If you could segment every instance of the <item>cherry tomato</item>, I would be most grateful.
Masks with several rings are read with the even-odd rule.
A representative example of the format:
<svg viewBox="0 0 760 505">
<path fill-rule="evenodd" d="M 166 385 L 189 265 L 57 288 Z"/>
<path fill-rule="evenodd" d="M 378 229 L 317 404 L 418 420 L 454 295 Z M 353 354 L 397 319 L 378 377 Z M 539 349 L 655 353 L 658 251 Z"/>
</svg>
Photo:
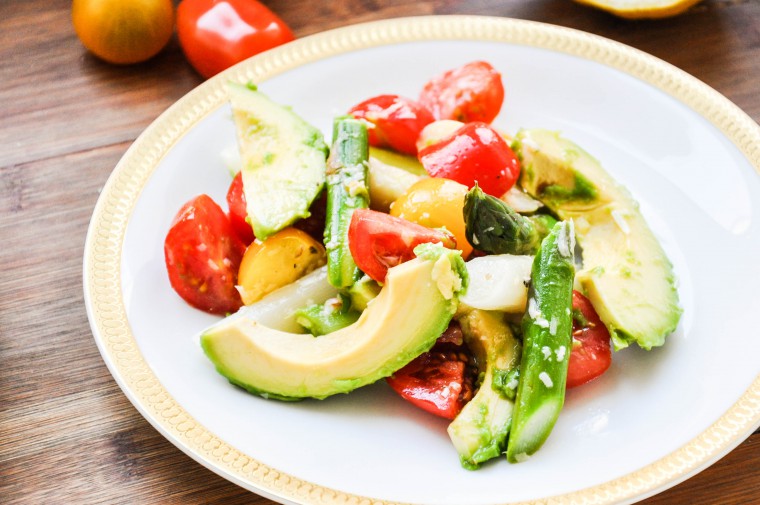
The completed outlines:
<svg viewBox="0 0 760 505">
<path fill-rule="evenodd" d="M 74 0 L 72 4 L 72 21 L 77 35 L 84 46 L 101 59 L 116 64 L 130 64 L 145 61 L 159 52 L 170 40 L 174 26 L 174 8 L 171 0 Z"/>
<path fill-rule="evenodd" d="M 200 195 L 187 203 L 180 209 L 165 239 L 164 249 L 167 269 L 172 287 L 187 303 L 199 309 L 215 314 L 222 315 L 236 311 L 242 304 L 240 296 L 235 287 L 237 280 L 237 274 L 245 248 L 244 244 L 238 239 L 227 216 L 221 208 L 207 195 Z"/>
<path fill-rule="evenodd" d="M 570 355 L 566 388 L 575 387 L 592 380 L 604 373 L 609 367 L 611 363 L 611 352 L 609 332 L 600 319 L 589 300 L 577 291 L 573 291 L 573 310 L 575 314 L 573 322 L 573 348 Z"/>
<path fill-rule="evenodd" d="M 439 339 L 430 351 L 422 354 L 390 377 L 385 380 L 400 396 L 419 408 L 446 419 L 454 419 L 473 394 L 476 373 L 474 367 L 469 366 L 469 352 L 463 344 L 461 329 L 458 324 L 452 323 Z"/>
<path fill-rule="evenodd" d="M 243 187 L 242 172 L 238 172 L 238 174 L 234 177 L 226 195 L 229 211 L 229 218 L 231 225 L 242 242 L 248 245 L 254 240 L 254 235 L 253 230 L 247 220 L 247 203 Z"/>
<path fill-rule="evenodd" d="M 468 258 L 473 249 L 466 237 L 466 230 L 463 211 L 464 203 L 468 188 L 460 183 L 445 178 L 425 178 L 418 181 L 408 188 L 391 206 L 390 214 L 429 228 L 439 228 L 444 227 L 454 235 L 457 244 L 457 248 L 461 250 L 463 258 Z"/>
<path fill-rule="evenodd" d="M 424 243 L 442 243 L 446 248 L 456 248 L 456 242 L 451 234 L 441 229 L 432 229 L 380 212 L 367 209 L 357 209 L 353 213 L 348 232 L 349 248 L 353 258 L 359 268 L 373 279 L 379 282 L 384 282 L 388 269 L 415 257 L 413 250 L 417 245 Z"/>
<path fill-rule="evenodd" d="M 434 120 L 429 111 L 412 100 L 396 95 L 380 95 L 364 101 L 350 109 L 349 114 L 359 119 L 363 119 L 373 124 L 368 133 L 369 144 L 376 147 L 386 147 L 401 153 L 413 155 L 417 154 L 416 140 L 424 127 Z"/>
<path fill-rule="evenodd" d="M 466 122 L 476 121 L 490 123 L 499 114 L 504 98 L 504 90 L 501 79 L 501 75 L 488 63 L 481 61 L 476 61 L 446 72 L 432 79 L 424 86 L 419 98 L 419 103 L 430 111 L 437 120 L 448 119 Z"/>
<path fill-rule="evenodd" d="M 326 254 L 324 246 L 305 232 L 292 227 L 288 227 L 270 236 L 264 241 L 254 241 L 245 251 L 238 273 L 238 289 L 244 304 L 249 305 L 259 300 L 276 289 L 292 283 L 326 263 Z"/>
<path fill-rule="evenodd" d="M 255 0 L 182 0 L 177 11 L 177 31 L 180 44 L 189 62 L 203 77 L 208 78 L 247 58 L 272 48 L 293 40 L 294 36 L 289 27 L 276 15 L 264 5 Z"/>
<path fill-rule="evenodd" d="M 520 165 L 517 157 L 500 134 L 488 125 L 481 122 L 473 122 L 464 125 L 448 138 L 436 144 L 427 147 L 420 151 L 418 157 L 423 166 L 432 177 L 441 177 L 454 180 L 472 189 L 476 181 L 483 191 L 499 198 L 514 185 L 520 173 Z"/>
</svg>

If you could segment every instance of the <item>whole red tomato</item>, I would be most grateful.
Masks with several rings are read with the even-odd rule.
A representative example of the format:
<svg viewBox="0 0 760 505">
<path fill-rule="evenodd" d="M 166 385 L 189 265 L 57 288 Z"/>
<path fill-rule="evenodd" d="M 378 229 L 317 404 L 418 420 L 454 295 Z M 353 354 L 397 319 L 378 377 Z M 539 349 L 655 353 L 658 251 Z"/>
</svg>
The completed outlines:
<svg viewBox="0 0 760 505">
<path fill-rule="evenodd" d="M 255 0 L 183 0 L 177 10 L 177 30 L 180 43 L 187 58 L 192 65 L 203 77 L 208 78 L 247 58 L 295 39 L 292 31 L 282 20 L 265 6 Z"/>
</svg>

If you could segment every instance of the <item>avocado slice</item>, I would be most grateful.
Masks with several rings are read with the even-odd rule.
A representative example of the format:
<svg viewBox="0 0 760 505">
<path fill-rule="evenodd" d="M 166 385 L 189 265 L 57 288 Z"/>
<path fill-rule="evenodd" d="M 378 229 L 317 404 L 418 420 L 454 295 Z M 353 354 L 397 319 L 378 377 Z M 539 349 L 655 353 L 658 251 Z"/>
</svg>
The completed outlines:
<svg viewBox="0 0 760 505">
<path fill-rule="evenodd" d="M 465 340 L 475 359 L 482 378 L 478 392 L 465 406 L 447 429 L 450 438 L 459 455 L 462 466 L 472 470 L 477 469 L 483 462 L 500 456 L 506 449 L 514 404 L 514 391 L 517 386 L 517 379 L 512 385 L 507 378 L 510 372 L 518 366 L 521 353 L 521 344 L 514 336 L 505 319 L 505 313 L 498 311 L 486 311 L 475 309 L 458 316 Z M 511 389 L 511 399 L 504 389 Z"/>
<path fill-rule="evenodd" d="M 262 240 L 302 218 L 310 217 L 309 208 L 324 187 L 328 149 L 320 131 L 302 119 L 290 109 L 274 102 L 253 87 L 230 82 L 228 89 L 242 162 L 242 176 L 248 216 L 256 237 Z"/>
<path fill-rule="evenodd" d="M 408 188 L 422 178 L 428 176 L 417 158 L 370 146 L 369 154 L 368 181 L 370 197 L 370 207 L 374 210 L 388 212 L 393 202 L 406 192 Z"/>
<path fill-rule="evenodd" d="M 635 342 L 644 349 L 661 346 L 678 325 L 681 313 L 672 265 L 641 214 L 637 203 L 626 189 L 615 181 L 592 156 L 557 132 L 540 129 L 518 131 L 512 145 L 522 162 L 521 186 L 530 194 L 539 199 L 562 219 L 574 219 L 577 239 L 582 249 L 583 267 L 576 273 L 576 279 L 609 330 L 616 350 Z"/>
<path fill-rule="evenodd" d="M 424 244 L 416 248 L 417 258 L 390 269 L 383 289 L 354 324 L 320 337 L 279 331 L 260 324 L 254 317 L 229 317 L 206 330 L 201 336 L 201 346 L 220 374 L 234 384 L 260 396 L 284 400 L 292 400 L 309 397 L 321 399 L 339 393 L 345 393 L 390 375 L 423 352 L 428 351 L 448 325 L 457 308 L 459 295 L 466 288 L 467 278 L 465 266 L 458 251 L 448 250 L 437 244 Z"/>
</svg>

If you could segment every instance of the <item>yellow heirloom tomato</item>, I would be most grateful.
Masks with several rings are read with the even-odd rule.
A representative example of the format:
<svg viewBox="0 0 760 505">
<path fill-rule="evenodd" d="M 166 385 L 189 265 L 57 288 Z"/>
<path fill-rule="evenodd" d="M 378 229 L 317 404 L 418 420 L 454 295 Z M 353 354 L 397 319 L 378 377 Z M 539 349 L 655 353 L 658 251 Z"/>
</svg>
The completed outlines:
<svg viewBox="0 0 760 505">
<path fill-rule="evenodd" d="M 457 243 L 457 248 L 461 250 L 463 257 L 467 258 L 473 249 L 466 238 L 463 213 L 464 199 L 468 189 L 465 185 L 445 178 L 425 178 L 415 183 L 401 196 L 392 204 L 390 214 L 430 228 L 437 228 L 444 227 L 455 236 Z"/>
<path fill-rule="evenodd" d="M 326 254 L 324 246 L 306 233 L 296 228 L 286 228 L 269 237 L 264 241 L 255 240 L 246 250 L 241 263 L 238 275 L 238 290 L 245 305 L 250 305 L 275 290 L 291 283 L 326 263 Z"/>
<path fill-rule="evenodd" d="M 74 0 L 72 6 L 72 21 L 76 32 L 83 45 L 102 60 L 117 64 L 131 64 L 147 60 L 156 54 L 168 43 L 174 28 L 174 8 L 171 0 Z"/>
</svg>

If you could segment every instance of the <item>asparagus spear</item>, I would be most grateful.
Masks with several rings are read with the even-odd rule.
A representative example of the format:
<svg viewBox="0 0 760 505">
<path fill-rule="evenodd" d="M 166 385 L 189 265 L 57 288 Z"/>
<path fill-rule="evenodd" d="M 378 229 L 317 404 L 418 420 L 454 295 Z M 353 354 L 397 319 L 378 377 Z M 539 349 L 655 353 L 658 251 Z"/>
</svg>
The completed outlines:
<svg viewBox="0 0 760 505">
<path fill-rule="evenodd" d="M 296 312 L 296 322 L 310 332 L 312 335 L 317 336 L 328 334 L 348 326 L 356 322 L 361 314 L 356 310 L 351 307 L 350 299 L 348 295 L 340 294 L 338 297 L 329 299 L 323 304 L 314 304 L 301 309 Z"/>
<path fill-rule="evenodd" d="M 367 208 L 369 204 L 369 195 L 367 183 L 368 161 L 368 141 L 366 125 L 361 121 L 348 117 L 340 117 L 335 119 L 333 127 L 333 144 L 327 167 L 327 216 L 325 230 L 325 244 L 327 252 L 328 280 L 334 286 L 340 288 L 350 287 L 360 277 L 361 273 L 354 261 L 349 250 L 347 233 L 353 211 L 358 208 Z"/>
<path fill-rule="evenodd" d="M 492 254 L 534 255 L 539 248 L 542 240 L 549 232 L 556 220 L 549 215 L 540 215 L 525 217 L 516 212 L 502 200 L 486 194 L 476 185 L 465 196 L 464 210 L 465 230 L 467 240 L 477 249 Z"/>
<path fill-rule="evenodd" d="M 572 339 L 572 291 L 574 275 L 574 229 L 572 223 L 563 221 L 556 224 L 542 243 L 533 263 L 528 308 L 523 320 L 523 351 L 520 367 L 520 377 L 507 450 L 507 457 L 510 462 L 521 462 L 539 449 L 548 437 L 557 419 L 564 402 L 567 372 Z"/>
</svg>

